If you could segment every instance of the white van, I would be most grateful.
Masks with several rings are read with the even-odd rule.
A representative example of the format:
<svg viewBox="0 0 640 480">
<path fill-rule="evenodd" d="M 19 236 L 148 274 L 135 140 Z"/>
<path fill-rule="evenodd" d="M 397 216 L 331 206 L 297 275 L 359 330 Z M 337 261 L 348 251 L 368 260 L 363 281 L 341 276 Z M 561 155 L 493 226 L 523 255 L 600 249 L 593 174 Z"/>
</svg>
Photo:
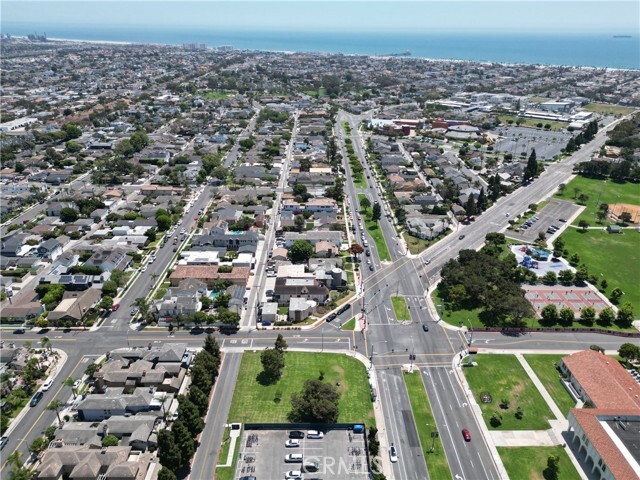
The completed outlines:
<svg viewBox="0 0 640 480">
<path fill-rule="evenodd" d="M 295 454 L 287 454 L 284 459 L 285 463 L 302 463 L 303 459 L 303 454 L 297 453 L 293 453 Z"/>
</svg>

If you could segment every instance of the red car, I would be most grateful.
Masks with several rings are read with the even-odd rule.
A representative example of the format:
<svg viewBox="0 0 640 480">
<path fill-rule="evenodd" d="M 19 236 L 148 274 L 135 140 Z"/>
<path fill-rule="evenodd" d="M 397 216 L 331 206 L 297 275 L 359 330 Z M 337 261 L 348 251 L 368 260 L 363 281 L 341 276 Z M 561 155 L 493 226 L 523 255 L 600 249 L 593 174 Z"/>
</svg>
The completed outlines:
<svg viewBox="0 0 640 480">
<path fill-rule="evenodd" d="M 465 441 L 469 442 L 471 441 L 470 432 L 466 429 L 462 429 L 462 434 Z"/>
<path fill-rule="evenodd" d="M 120 306 L 120 304 L 114 304 L 112 308 L 112 312 L 114 312 L 118 310 Z"/>
</svg>

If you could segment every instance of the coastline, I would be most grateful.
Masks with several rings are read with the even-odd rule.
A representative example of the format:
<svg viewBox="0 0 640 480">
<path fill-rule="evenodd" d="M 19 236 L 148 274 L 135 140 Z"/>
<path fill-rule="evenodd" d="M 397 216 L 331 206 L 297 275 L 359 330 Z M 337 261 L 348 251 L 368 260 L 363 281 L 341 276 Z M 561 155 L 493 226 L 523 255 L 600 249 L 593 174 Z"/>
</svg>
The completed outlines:
<svg viewBox="0 0 640 480">
<path fill-rule="evenodd" d="M 319 51 L 287 50 L 246 48 L 235 48 L 234 51 L 243 52 L 273 53 L 289 55 L 300 54 L 323 55 L 342 55 L 348 57 L 355 57 L 378 58 L 388 60 L 400 59 L 403 61 L 420 61 L 445 63 L 469 63 L 487 66 L 491 65 L 510 66 L 533 66 L 537 68 L 567 68 L 589 70 L 599 70 L 604 69 L 612 71 L 628 71 L 632 72 L 639 71 L 640 67 L 636 68 L 603 67 L 584 65 L 552 64 L 517 62 L 506 62 L 486 60 L 476 60 L 449 58 L 436 58 L 417 56 L 412 56 L 400 57 L 389 55 Z M 77 39 L 58 37 L 50 37 L 46 41 L 70 43 L 123 46 L 149 46 L 160 47 L 181 48 L 181 44 L 122 41 Z M 27 40 L 27 36 L 17 35 L 12 37 Z M 218 48 L 207 45 L 207 49 L 212 51 Z"/>
</svg>

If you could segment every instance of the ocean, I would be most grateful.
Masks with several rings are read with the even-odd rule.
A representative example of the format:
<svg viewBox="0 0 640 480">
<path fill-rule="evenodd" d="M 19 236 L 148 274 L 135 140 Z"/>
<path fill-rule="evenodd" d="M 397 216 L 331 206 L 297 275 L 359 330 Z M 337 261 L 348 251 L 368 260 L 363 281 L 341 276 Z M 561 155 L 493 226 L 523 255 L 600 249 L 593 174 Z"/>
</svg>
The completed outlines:
<svg viewBox="0 0 640 480">
<path fill-rule="evenodd" d="M 179 45 L 186 43 L 203 43 L 210 47 L 230 45 L 238 49 L 335 53 L 373 55 L 387 55 L 411 50 L 412 57 L 506 63 L 556 65 L 627 69 L 640 69 L 640 43 L 637 35 L 622 38 L 604 34 L 564 35 L 476 34 L 404 33 L 290 32 L 266 31 L 230 31 L 197 29 L 181 27 L 177 28 L 89 27 L 81 25 L 55 26 L 39 24 L 2 22 L 2 33 L 23 36 L 33 32 L 46 33 L 49 38 Z"/>
</svg>

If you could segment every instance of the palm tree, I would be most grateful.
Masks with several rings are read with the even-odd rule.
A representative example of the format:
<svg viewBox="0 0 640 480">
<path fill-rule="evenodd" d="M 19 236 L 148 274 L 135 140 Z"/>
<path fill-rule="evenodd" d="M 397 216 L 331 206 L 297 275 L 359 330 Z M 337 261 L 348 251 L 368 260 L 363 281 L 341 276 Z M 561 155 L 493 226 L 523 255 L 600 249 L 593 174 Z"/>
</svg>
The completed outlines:
<svg viewBox="0 0 640 480">
<path fill-rule="evenodd" d="M 50 403 L 47 407 L 47 410 L 55 411 L 58 421 L 59 424 L 63 423 L 62 422 L 59 416 L 59 411 L 62 406 L 63 405 L 61 401 L 56 399 L 51 402 Z"/>
<path fill-rule="evenodd" d="M 73 378 L 71 377 L 67 377 L 63 383 L 64 386 L 70 387 L 75 398 L 76 395 L 77 397 L 77 392 L 74 386 L 75 382 Z"/>
<path fill-rule="evenodd" d="M 46 336 L 43 336 L 41 339 L 41 343 L 42 347 L 49 350 L 50 353 L 52 350 L 51 340 Z"/>
<path fill-rule="evenodd" d="M 15 450 L 12 454 L 7 457 L 6 464 L 9 465 L 15 465 L 18 469 L 22 467 L 23 464 L 22 459 L 23 453 L 17 450 Z"/>
</svg>

